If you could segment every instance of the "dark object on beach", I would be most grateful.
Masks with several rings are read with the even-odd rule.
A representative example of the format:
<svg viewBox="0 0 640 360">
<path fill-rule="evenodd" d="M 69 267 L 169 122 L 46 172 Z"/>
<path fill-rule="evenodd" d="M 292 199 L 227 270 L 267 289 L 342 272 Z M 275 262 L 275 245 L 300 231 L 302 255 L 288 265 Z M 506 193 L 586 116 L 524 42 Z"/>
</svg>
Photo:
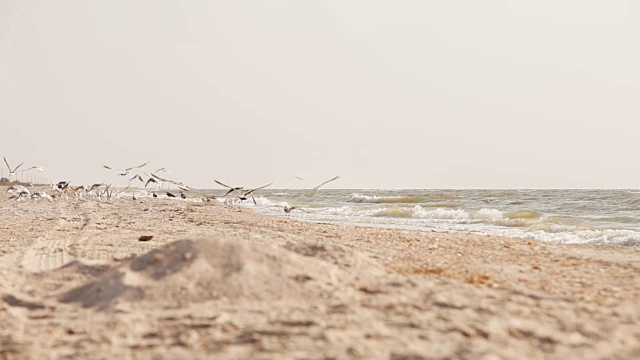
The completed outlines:
<svg viewBox="0 0 640 360">
<path fill-rule="evenodd" d="M 169 197 L 175 198 L 177 196 L 169 192 L 166 192 L 166 195 Z"/>
<path fill-rule="evenodd" d="M 140 236 L 138 240 L 141 241 L 148 241 L 152 239 L 154 237 L 151 235 L 142 235 L 144 236 Z"/>
<path fill-rule="evenodd" d="M 155 199 L 156 198 L 158 197 L 155 191 L 154 191 L 152 195 Z"/>
<path fill-rule="evenodd" d="M 181 191 L 180 195 L 182 199 L 186 199 L 187 198 L 185 194 Z"/>
</svg>

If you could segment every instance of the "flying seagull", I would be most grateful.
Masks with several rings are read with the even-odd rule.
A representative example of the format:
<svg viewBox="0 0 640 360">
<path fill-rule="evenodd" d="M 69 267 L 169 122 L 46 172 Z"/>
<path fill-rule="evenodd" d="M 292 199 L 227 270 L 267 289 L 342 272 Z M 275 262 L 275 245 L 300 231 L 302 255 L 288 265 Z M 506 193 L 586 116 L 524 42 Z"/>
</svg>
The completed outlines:
<svg viewBox="0 0 640 360">
<path fill-rule="evenodd" d="M 251 195 L 252 200 L 255 206 L 257 203 L 254 196 L 253 197 L 252 192 L 266 187 L 271 185 L 272 183 L 269 184 L 258 188 L 257 188 L 249 190 L 242 190 L 238 196 L 238 198 L 242 201 L 246 200 L 248 199 L 248 195 Z"/>
<path fill-rule="evenodd" d="M 179 189 L 183 191 L 188 191 L 191 189 L 187 186 L 182 184 L 177 184 L 178 189 Z"/>
<path fill-rule="evenodd" d="M 16 199 L 16 201 L 20 201 L 23 199 L 27 199 L 30 195 L 29 193 L 25 191 L 22 191 L 17 194 L 15 194 L 9 197 L 9 199 Z"/>
<path fill-rule="evenodd" d="M 44 174 L 45 179 L 47 183 L 50 183 L 48 176 L 46 172 L 42 166 L 33 166 L 29 168 L 23 170 L 23 172 L 31 170 L 35 170 L 40 172 Z"/>
<path fill-rule="evenodd" d="M 150 173 L 149 178 L 145 184 L 145 188 L 147 186 L 149 182 L 154 182 L 161 186 L 163 182 L 166 182 L 171 183 L 177 186 L 181 189 L 185 190 L 189 190 L 188 186 L 181 182 L 173 180 L 163 178 L 154 173 Z"/>
<path fill-rule="evenodd" d="M 23 162 L 21 163 L 13 169 L 11 169 L 11 167 L 5 157 L 3 157 L 4 161 L 7 166 L 9 170 L 9 174 L 10 176 L 9 180 L 12 181 L 15 177 L 15 172 L 25 163 Z"/>
<path fill-rule="evenodd" d="M 141 165 L 123 169 L 117 168 L 115 168 L 115 169 L 111 167 L 106 165 L 101 165 L 105 168 L 111 170 L 117 170 L 119 171 L 117 175 L 123 176 L 127 176 L 131 170 L 144 167 L 145 166 L 150 162 L 148 161 Z"/>
<path fill-rule="evenodd" d="M 24 171 L 28 171 L 34 169 L 36 170 L 44 173 L 45 172 L 43 168 L 39 166 L 32 166 L 32 167 L 22 170 Z"/>
<path fill-rule="evenodd" d="M 138 174 L 136 174 L 132 176 L 129 180 L 131 182 L 137 179 L 138 180 L 143 183 L 144 183 L 144 181 L 142 177 Z"/>
<path fill-rule="evenodd" d="M 303 209 L 296 207 L 288 206 L 284 206 L 284 209 L 283 209 L 285 213 L 289 214 L 294 210 L 298 210 L 308 213 L 310 212 Z"/>
<path fill-rule="evenodd" d="M 228 192 L 223 195 L 223 197 L 227 196 L 229 194 L 234 191 L 241 191 L 246 189 L 243 187 L 231 187 L 222 183 L 219 181 L 214 179 L 215 182 L 220 185 L 224 187 L 226 187 L 230 189 Z"/>
<path fill-rule="evenodd" d="M 156 169 L 158 170 L 154 171 L 154 173 L 165 172 L 169 172 L 167 173 L 173 174 L 173 172 L 172 171 L 167 169 L 163 167 L 164 168 Z"/>
<path fill-rule="evenodd" d="M 151 181 L 152 182 L 156 183 L 160 188 L 162 185 L 162 183 L 158 180 L 157 180 L 153 177 L 149 177 L 145 184 L 145 189 Z"/>
<path fill-rule="evenodd" d="M 50 195 L 43 191 L 40 191 L 33 193 L 31 196 L 32 199 L 37 198 L 44 198 L 50 201 L 53 201 L 52 197 Z"/>
<path fill-rule="evenodd" d="M 232 187 L 222 183 L 218 180 L 214 180 L 216 183 L 220 185 L 229 189 L 223 196 L 224 197 L 235 191 L 239 193 L 239 196 L 241 200 L 246 200 L 246 196 L 257 190 L 259 190 L 267 187 L 271 185 L 272 185 L 273 182 L 263 186 L 257 188 L 251 189 L 247 189 L 243 187 Z"/>
<path fill-rule="evenodd" d="M 92 184 L 90 188 L 87 190 L 85 191 L 88 193 L 92 192 L 93 190 L 98 188 L 102 186 L 104 186 L 107 184 L 104 182 L 100 183 L 98 183 Z"/>
<path fill-rule="evenodd" d="M 318 185 L 313 187 L 313 191 L 317 191 L 320 187 L 339 178 L 339 176 L 337 176 L 324 182 Z M 294 176 L 298 179 L 306 182 L 313 186 L 310 182 L 300 177 L 296 176 Z"/>
<path fill-rule="evenodd" d="M 30 196 L 29 190 L 25 187 L 21 185 L 12 185 L 7 188 L 4 193 L 11 192 L 9 193 L 14 193 L 27 192 Z"/>
<path fill-rule="evenodd" d="M 70 183 L 69 181 L 61 181 L 57 184 L 55 185 L 55 189 L 56 189 L 62 192 L 62 191 L 66 190 Z"/>
</svg>

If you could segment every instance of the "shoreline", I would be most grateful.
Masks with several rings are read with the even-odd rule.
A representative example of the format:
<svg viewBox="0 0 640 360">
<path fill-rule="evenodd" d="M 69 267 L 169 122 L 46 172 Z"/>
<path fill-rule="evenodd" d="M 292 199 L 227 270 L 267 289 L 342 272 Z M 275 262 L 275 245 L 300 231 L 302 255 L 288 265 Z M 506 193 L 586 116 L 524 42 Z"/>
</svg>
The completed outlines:
<svg viewBox="0 0 640 360">
<path fill-rule="evenodd" d="M 640 354 L 640 279 L 640 248 L 611 245 L 563 244 L 523 239 L 346 224 L 342 225 L 274 217 L 243 207 L 145 198 L 136 202 L 124 198 L 107 201 L 70 199 L 66 202 L 15 202 L 0 200 L 2 234 L 0 238 L 0 324 L 0 352 L 0 356 L 59 358 L 68 353 L 82 354 L 125 355 L 132 357 L 266 357 L 407 358 L 412 355 L 427 358 L 554 358 L 631 358 Z M 167 250 L 183 239 L 195 239 L 192 245 L 197 259 L 192 265 L 176 270 Z M 132 268 L 154 250 L 167 276 L 158 278 Z M 217 254 L 226 254 L 225 259 L 235 259 L 231 278 L 216 278 L 209 268 Z M 106 301 L 98 290 L 121 273 L 125 276 L 119 283 L 127 290 Z M 137 241 L 141 235 L 153 235 L 149 242 Z M 39 342 L 46 336 L 52 337 L 42 347 Z M 203 294 L 212 285 L 216 292 Z M 51 330 L 54 323 L 64 328 Z M 164 291 L 176 287 L 176 294 Z M 83 315 L 94 319 L 87 324 Z"/>
</svg>

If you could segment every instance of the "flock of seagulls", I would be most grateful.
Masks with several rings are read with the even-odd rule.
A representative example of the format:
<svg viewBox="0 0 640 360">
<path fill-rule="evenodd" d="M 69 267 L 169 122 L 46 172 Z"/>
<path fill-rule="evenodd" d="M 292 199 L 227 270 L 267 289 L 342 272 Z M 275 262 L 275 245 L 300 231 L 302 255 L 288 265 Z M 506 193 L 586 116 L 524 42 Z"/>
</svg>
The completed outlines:
<svg viewBox="0 0 640 360">
<path fill-rule="evenodd" d="M 197 194 L 202 201 L 209 201 L 219 198 L 211 195 L 206 195 L 176 179 L 171 179 L 164 174 L 174 174 L 164 167 L 148 173 L 141 170 L 150 163 L 148 161 L 140 165 L 123 168 L 117 168 L 102 164 L 102 167 L 115 172 L 116 177 L 123 177 L 129 180 L 125 188 L 116 192 L 116 188 L 113 184 L 105 182 L 95 183 L 90 186 L 86 185 L 72 186 L 69 180 L 50 184 L 52 193 L 50 194 L 44 191 L 31 192 L 25 185 L 14 184 L 4 191 L 11 194 L 9 198 L 19 201 L 29 199 L 45 199 L 52 201 L 56 198 L 66 199 L 70 195 L 77 198 L 87 197 L 104 198 L 118 197 L 131 187 L 137 182 L 146 189 L 150 186 L 158 188 L 151 192 L 151 197 L 157 198 L 163 191 L 167 198 L 178 198 L 187 199 L 186 191 Z M 238 204 L 250 198 L 257 205 L 254 193 L 259 190 L 269 187 L 274 182 L 254 188 L 246 188 L 242 186 L 230 186 L 217 180 L 213 180 L 217 184 L 227 189 L 225 194 L 219 197 L 224 199 L 224 204 Z M 2 157 L 9 171 L 9 178 L 11 182 L 15 181 L 15 172 L 25 163 L 23 162 L 12 168 L 6 158 Z M 315 186 L 303 178 L 296 176 L 294 177 L 310 184 L 313 192 L 317 191 L 320 187 L 340 178 L 336 176 Z M 286 214 L 290 214 L 294 210 L 309 212 L 301 208 L 287 205 L 281 206 Z M 164 184 L 175 186 L 181 192 L 177 195 L 167 190 L 161 191 Z M 45 179 L 49 182 L 44 169 L 40 166 L 32 166 L 22 171 L 36 170 L 45 174 Z M 135 190 L 132 194 L 132 199 L 137 200 L 142 191 L 148 196 L 148 190 Z M 162 172 L 163 176 L 157 175 Z"/>
</svg>

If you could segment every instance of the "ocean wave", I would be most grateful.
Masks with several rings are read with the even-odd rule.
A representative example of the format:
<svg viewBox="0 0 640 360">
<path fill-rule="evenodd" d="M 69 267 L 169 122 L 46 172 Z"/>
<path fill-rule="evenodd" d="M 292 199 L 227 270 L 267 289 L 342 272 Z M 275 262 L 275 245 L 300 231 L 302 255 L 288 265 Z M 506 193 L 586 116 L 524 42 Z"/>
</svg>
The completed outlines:
<svg viewBox="0 0 640 360">
<path fill-rule="evenodd" d="M 318 210 L 321 214 L 360 217 L 376 217 L 381 218 L 388 217 L 392 218 L 423 219 L 432 219 L 462 220 L 469 219 L 469 214 L 463 210 L 439 209 L 423 209 L 419 204 L 414 207 L 383 207 L 357 208 L 350 206 L 346 206 L 326 208 Z"/>
<path fill-rule="evenodd" d="M 255 205 L 252 199 L 241 202 L 240 205 L 244 207 L 253 208 L 259 211 L 263 211 L 269 213 L 275 212 L 278 208 L 281 211 L 285 206 L 289 206 L 289 203 L 285 201 L 273 201 L 268 198 L 262 196 L 258 197 L 255 197 Z M 224 203 L 229 200 L 238 201 L 233 198 L 218 198 L 215 200 L 220 203 Z"/>
<path fill-rule="evenodd" d="M 478 210 L 476 213 L 476 217 L 481 219 L 494 220 L 498 220 L 503 218 L 503 212 L 499 210 L 495 209 L 492 209 L 485 208 Z"/>
<path fill-rule="evenodd" d="M 267 198 L 261 196 L 259 197 L 255 197 L 255 202 L 256 202 L 255 206 L 264 207 L 276 207 L 276 206 L 280 207 L 289 206 L 288 202 L 283 201 L 277 202 L 272 201 Z M 248 201 L 245 203 L 250 205 L 250 206 L 254 205 L 252 201 Z"/>
<path fill-rule="evenodd" d="M 300 200 L 304 207 L 313 209 L 313 216 L 307 217 L 322 221 L 334 221 L 418 229 L 429 229 L 441 231 L 467 232 L 497 236 L 507 236 L 568 243 L 592 243 L 634 246 L 640 246 L 640 220 L 636 217 L 640 198 L 629 196 L 625 197 L 617 193 L 610 194 L 608 202 L 599 200 L 599 193 L 577 191 L 563 197 L 557 191 L 523 191 L 534 195 L 522 198 L 521 191 L 508 192 L 500 191 L 493 195 L 487 191 L 380 191 L 371 190 L 339 191 L 334 194 L 309 196 L 300 196 L 293 190 L 286 193 L 271 193 L 268 198 L 256 198 L 256 210 L 274 214 L 283 212 L 277 207 L 289 204 L 278 200 L 293 201 L 295 207 Z M 254 207 L 253 202 L 249 200 L 242 205 Z M 486 198 L 492 199 L 487 205 L 481 202 Z"/>
<path fill-rule="evenodd" d="M 416 205 L 412 207 L 404 206 L 391 206 L 358 208 L 353 206 L 347 206 L 323 208 L 318 209 L 320 214 L 333 215 L 363 217 L 367 216 L 381 218 L 387 217 L 394 218 L 401 218 L 427 220 L 465 223 L 474 222 L 493 221 L 502 219 L 503 213 L 495 209 L 483 209 L 476 211 L 468 211 L 460 209 L 422 207 L 422 205 Z"/>
<path fill-rule="evenodd" d="M 422 205 L 417 205 L 413 208 L 414 212 L 413 217 L 421 219 L 444 220 L 457 220 L 463 223 L 466 223 L 471 221 L 476 222 L 490 222 L 502 219 L 503 217 L 503 212 L 496 209 L 483 208 L 476 211 L 457 209 L 438 208 L 434 209 L 425 209 Z"/>
<path fill-rule="evenodd" d="M 538 212 L 529 210 L 520 210 L 522 211 L 513 212 L 505 214 L 505 217 L 509 219 L 530 219 L 539 218 L 543 215 L 542 214 Z"/>
<path fill-rule="evenodd" d="M 422 207 L 437 208 L 459 208 L 460 206 L 459 204 L 439 203 L 422 203 L 420 204 Z"/>
<path fill-rule="evenodd" d="M 470 213 L 464 210 L 458 209 L 445 209 L 441 208 L 431 209 L 427 210 L 420 206 L 421 205 L 417 205 L 413 208 L 413 212 L 412 217 L 422 219 L 445 220 L 466 220 L 470 219 Z"/>
<path fill-rule="evenodd" d="M 630 230 L 602 229 L 598 230 L 587 230 L 568 232 L 549 233 L 544 231 L 530 233 L 535 239 L 545 241 L 554 241 L 572 244 L 583 244 L 587 243 L 596 244 L 603 244 L 627 246 L 640 246 L 640 233 L 636 231 Z"/>
<path fill-rule="evenodd" d="M 424 202 L 426 199 L 420 196 L 379 196 L 375 195 L 371 196 L 358 194 L 352 194 L 348 202 L 359 203 L 415 203 Z"/>
<path fill-rule="evenodd" d="M 413 209 L 407 208 L 383 208 L 385 209 L 381 209 L 373 214 L 372 216 L 381 217 L 405 218 L 410 218 L 413 214 Z"/>
</svg>

